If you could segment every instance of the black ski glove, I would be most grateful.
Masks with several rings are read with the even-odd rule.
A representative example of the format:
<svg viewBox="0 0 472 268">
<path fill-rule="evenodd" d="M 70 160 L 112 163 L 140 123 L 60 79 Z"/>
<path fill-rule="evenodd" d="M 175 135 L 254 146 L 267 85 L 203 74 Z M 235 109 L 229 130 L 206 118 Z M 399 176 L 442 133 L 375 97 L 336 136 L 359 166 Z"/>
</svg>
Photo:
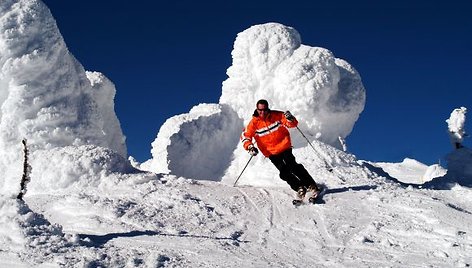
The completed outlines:
<svg viewBox="0 0 472 268">
<path fill-rule="evenodd" d="M 291 111 L 286 111 L 284 114 L 284 115 L 288 121 L 292 121 L 296 118 L 289 112 Z"/>
<path fill-rule="evenodd" d="M 251 144 L 248 148 L 248 153 L 253 156 L 256 156 L 258 153 L 258 149 L 252 145 Z"/>
</svg>

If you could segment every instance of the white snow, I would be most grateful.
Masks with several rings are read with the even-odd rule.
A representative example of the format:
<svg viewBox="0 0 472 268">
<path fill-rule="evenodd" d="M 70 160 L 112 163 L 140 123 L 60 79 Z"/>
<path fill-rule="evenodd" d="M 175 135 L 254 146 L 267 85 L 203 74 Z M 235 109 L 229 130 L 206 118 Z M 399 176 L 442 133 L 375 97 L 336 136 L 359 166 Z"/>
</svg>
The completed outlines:
<svg viewBox="0 0 472 268">
<path fill-rule="evenodd" d="M 1 214 L 0 231 L 0 252 L 7 252 L 10 254 L 22 255 L 23 258 L 30 258 L 30 260 L 45 261 L 43 260 L 53 259 L 53 255 L 64 253 L 78 245 L 79 239 L 76 235 L 64 234 L 60 225 L 56 224 L 52 224 L 45 219 L 44 216 L 31 211 L 27 204 L 20 200 L 5 198 L 0 198 L 0 210 Z"/>
<path fill-rule="evenodd" d="M 164 173 L 171 172 L 175 175 L 199 179 L 216 180 L 220 180 L 231 160 L 232 153 L 238 144 L 240 134 L 243 128 L 242 120 L 240 120 L 235 112 L 228 105 L 208 104 L 201 104 L 193 108 L 189 113 L 172 117 L 165 122 L 160 129 L 157 138 L 152 144 L 152 149 L 151 151 L 153 158 L 141 166 L 142 169 L 149 170 L 158 173 Z"/>
<path fill-rule="evenodd" d="M 335 58 L 329 50 L 305 46 L 295 29 L 274 23 L 253 26 L 238 35 L 233 52 L 233 64 L 229 69 L 219 104 L 198 104 L 186 114 L 174 116 L 165 122 L 152 145 L 153 158 L 142 164 L 127 156 L 120 124 L 113 110 L 114 85 L 100 73 L 86 72 L 68 51 L 46 6 L 38 0 L 7 0 L 0 3 L 0 167 L 0 267 L 362 267 L 470 267 L 472 263 L 472 169 L 472 150 L 462 147 L 448 154 L 447 170 L 437 165 L 427 166 L 413 159 L 406 159 L 401 163 L 375 163 L 358 159 L 350 153 L 340 150 L 364 106 L 365 92 L 357 72 L 346 62 Z M 241 173 L 250 158 L 238 142 L 239 135 L 252 112 L 256 100 L 263 97 L 269 99 L 272 108 L 290 110 L 303 122 L 302 127 L 313 147 L 296 131 L 290 132 L 295 141 L 294 155 L 327 190 L 320 204 L 295 207 L 290 203 L 295 193 L 278 177 L 278 172 L 267 159 L 259 155 L 250 161 L 245 172 Z M 30 151 L 31 179 L 24 200 L 15 199 L 21 179 L 23 158 L 20 140 L 27 137 Z M 236 188 L 232 185 L 241 174 Z"/>
<path fill-rule="evenodd" d="M 83 145 L 81 146 L 70 146 L 48 150 L 39 150 L 34 152 L 31 156 L 31 166 L 33 166 L 31 174 L 32 179 L 28 186 L 28 193 L 47 193 L 61 191 L 69 187 L 79 188 L 92 186 L 96 187 L 107 182 L 109 175 L 117 172 L 122 173 L 129 173 L 134 171 L 134 169 L 127 160 L 113 150 L 107 149 L 92 145 Z"/>
<path fill-rule="evenodd" d="M 437 164 L 432 165 L 428 166 L 418 161 L 413 159 L 406 158 L 400 163 L 370 163 L 373 165 L 382 168 L 390 176 L 400 181 L 405 183 L 418 184 L 423 184 L 432 180 L 436 178 L 444 176 L 447 172 L 447 170 Z"/>
</svg>

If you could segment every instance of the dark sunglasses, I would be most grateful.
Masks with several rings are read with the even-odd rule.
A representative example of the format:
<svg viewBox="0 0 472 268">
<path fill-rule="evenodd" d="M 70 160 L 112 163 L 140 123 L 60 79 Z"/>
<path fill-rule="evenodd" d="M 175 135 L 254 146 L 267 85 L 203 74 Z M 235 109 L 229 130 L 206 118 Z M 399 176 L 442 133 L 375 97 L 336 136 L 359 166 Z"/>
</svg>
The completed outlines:
<svg viewBox="0 0 472 268">
<path fill-rule="evenodd" d="M 270 109 L 267 108 L 263 109 L 258 109 L 256 110 L 261 112 L 264 111 L 266 112 Z"/>
</svg>

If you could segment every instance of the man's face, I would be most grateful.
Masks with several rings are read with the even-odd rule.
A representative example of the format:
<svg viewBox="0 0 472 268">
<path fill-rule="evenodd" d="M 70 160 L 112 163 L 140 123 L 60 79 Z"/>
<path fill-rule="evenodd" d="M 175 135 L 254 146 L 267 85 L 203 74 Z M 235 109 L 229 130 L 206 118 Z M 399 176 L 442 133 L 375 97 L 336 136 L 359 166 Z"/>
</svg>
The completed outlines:
<svg viewBox="0 0 472 268">
<path fill-rule="evenodd" d="M 265 118 L 266 116 L 267 118 L 268 113 L 268 109 L 267 105 L 263 104 L 258 104 L 257 107 L 257 111 L 259 115 L 259 117 Z"/>
</svg>

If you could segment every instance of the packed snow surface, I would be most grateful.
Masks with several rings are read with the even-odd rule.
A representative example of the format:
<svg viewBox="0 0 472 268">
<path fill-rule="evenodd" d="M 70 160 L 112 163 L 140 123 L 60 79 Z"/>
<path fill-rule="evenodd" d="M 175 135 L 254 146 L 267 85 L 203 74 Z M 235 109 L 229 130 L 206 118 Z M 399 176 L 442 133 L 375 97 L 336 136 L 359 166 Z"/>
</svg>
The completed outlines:
<svg viewBox="0 0 472 268">
<path fill-rule="evenodd" d="M 399 184 L 387 177 L 378 176 L 371 166 L 349 162 L 347 166 L 337 166 L 332 173 L 317 166 L 321 163 L 314 159 L 311 151 L 297 151 L 296 156 L 309 170 L 319 183 L 323 183 L 328 189 L 320 204 L 295 207 L 290 203 L 295 194 L 286 186 L 275 183 L 261 187 L 246 184 L 251 179 L 257 179 L 255 170 L 247 169 L 238 187 L 217 182 L 188 179 L 171 175 L 157 175 L 149 173 L 112 173 L 105 175 L 96 183 L 88 186 L 84 177 L 80 183 L 72 183 L 58 191 L 27 193 L 25 203 L 12 199 L 1 197 L 0 240 L 4 241 L 0 249 L 0 266 L 17 265 L 33 266 L 44 265 L 71 267 L 302 267 L 309 265 L 324 267 L 467 267 L 472 264 L 472 228 L 469 223 L 472 219 L 472 189 L 453 183 L 422 188 Z M 343 157 L 344 153 L 338 151 L 329 158 Z"/>
<path fill-rule="evenodd" d="M 113 108 L 114 85 L 99 72 L 86 72 L 69 52 L 47 7 L 39 0 L 5 0 L 0 3 L 0 200 L 0 267 L 362 267 L 470 267 L 472 263 L 472 189 L 471 150 L 463 147 L 449 153 L 447 170 L 437 165 L 427 166 L 413 159 L 406 159 L 401 163 L 375 163 L 357 160 L 355 156 L 340 150 L 364 106 L 365 92 L 358 74 L 347 62 L 335 58 L 329 50 L 303 45 L 296 29 L 275 23 L 255 25 L 237 35 L 233 52 L 233 63 L 224 82 L 219 104 L 199 104 L 187 113 L 169 118 L 161 128 L 152 146 L 153 158 L 143 164 L 128 160 L 122 132 Z M 309 140 L 304 140 L 298 131 L 292 131 L 295 156 L 327 191 L 317 205 L 292 206 L 293 191 L 278 177 L 278 173 L 269 160 L 260 155 L 251 159 L 238 143 L 239 135 L 249 119 L 258 98 L 268 98 L 272 108 L 292 110 Z M 27 139 L 31 180 L 23 200 L 14 198 L 19 191 L 24 156 L 20 141 Z"/>
</svg>

